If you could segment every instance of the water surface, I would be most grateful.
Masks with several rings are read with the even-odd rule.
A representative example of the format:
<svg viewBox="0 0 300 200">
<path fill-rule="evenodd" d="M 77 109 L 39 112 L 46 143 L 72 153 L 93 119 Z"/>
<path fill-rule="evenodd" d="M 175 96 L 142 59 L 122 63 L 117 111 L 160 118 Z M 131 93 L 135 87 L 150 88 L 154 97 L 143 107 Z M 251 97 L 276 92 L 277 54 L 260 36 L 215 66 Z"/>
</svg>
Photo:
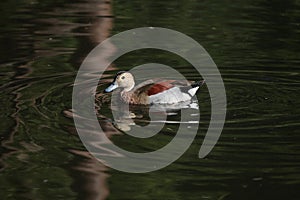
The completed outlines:
<svg viewBox="0 0 300 200">
<path fill-rule="evenodd" d="M 0 199 L 265 199 L 299 199 L 300 171 L 299 101 L 300 29 L 300 2 L 295 0 L 281 1 L 197 1 L 193 0 L 183 1 L 126 1 L 122 0 L 110 1 L 67 1 L 63 0 L 47 1 L 19 1 L 5 0 L 0 3 L 3 11 L 0 21 L 0 51 L 1 112 L 0 117 Z M 91 157 L 82 144 L 76 132 L 72 117 L 71 105 L 72 88 L 76 73 L 82 61 L 97 44 L 111 35 L 130 29 L 145 26 L 155 26 L 169 28 L 182 32 L 193 38 L 205 47 L 218 66 L 224 80 L 227 94 L 228 108 L 226 123 L 220 139 L 211 153 L 204 159 L 198 159 L 197 155 L 208 126 L 210 115 L 210 99 L 206 86 L 198 96 L 201 116 L 198 134 L 192 145 L 182 157 L 170 166 L 159 171 L 146 174 L 129 174 L 109 169 Z M 131 53 L 118 59 L 107 71 L 100 85 L 99 91 L 105 87 L 117 71 L 126 70 L 141 64 L 156 62 L 172 66 L 189 80 L 196 81 L 199 77 L 186 61 L 171 54 L 153 50 L 144 50 Z M 164 131 L 151 139 L 143 141 L 120 133 L 112 124 L 110 104 L 106 102 L 99 118 L 102 125 L 115 143 L 126 149 L 138 152 L 142 152 L 154 150 L 168 143 L 174 136 L 178 127 L 174 124 L 169 124 Z M 171 116 L 170 120 L 180 120 L 180 114 Z M 107 55 L 115 53 L 111 47 Z M 139 124 L 147 123 L 140 119 Z M 109 96 L 103 98 L 109 101 Z"/>
</svg>

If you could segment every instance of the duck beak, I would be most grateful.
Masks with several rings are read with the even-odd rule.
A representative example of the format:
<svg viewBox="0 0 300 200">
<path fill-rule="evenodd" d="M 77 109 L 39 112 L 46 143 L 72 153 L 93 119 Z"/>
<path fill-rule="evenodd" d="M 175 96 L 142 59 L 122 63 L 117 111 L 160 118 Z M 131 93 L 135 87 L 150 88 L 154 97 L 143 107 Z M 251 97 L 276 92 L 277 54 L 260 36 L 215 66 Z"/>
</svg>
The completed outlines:
<svg viewBox="0 0 300 200">
<path fill-rule="evenodd" d="M 107 92 L 111 92 L 115 89 L 118 88 L 118 84 L 115 82 L 113 82 L 110 86 L 105 89 L 105 92 L 109 93 Z"/>
</svg>

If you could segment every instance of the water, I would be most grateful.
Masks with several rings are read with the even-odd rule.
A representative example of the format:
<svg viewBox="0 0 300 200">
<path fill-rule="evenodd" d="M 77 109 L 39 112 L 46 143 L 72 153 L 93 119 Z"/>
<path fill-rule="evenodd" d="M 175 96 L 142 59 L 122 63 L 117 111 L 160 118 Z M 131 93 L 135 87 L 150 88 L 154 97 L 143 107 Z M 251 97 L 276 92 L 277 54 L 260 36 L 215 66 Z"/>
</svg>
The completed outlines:
<svg viewBox="0 0 300 200">
<path fill-rule="evenodd" d="M 299 101 L 300 27 L 299 1 L 241 1 L 237 2 L 225 1 L 120 1 L 66 1 L 62 0 L 50 1 L 17 1 L 8 0 L 0 2 L 2 10 L 0 22 L 1 60 L 0 73 L 1 91 L 0 138 L 1 142 L 0 151 L 0 199 L 265 199 L 299 199 L 300 173 Z M 224 80 L 228 101 L 228 112 L 225 126 L 220 139 L 211 153 L 204 159 L 198 159 L 197 155 L 208 126 L 210 115 L 210 102 L 208 92 L 205 86 L 198 96 L 201 113 L 200 131 L 192 145 L 182 157 L 170 166 L 159 171 L 146 174 L 131 174 L 115 171 L 104 166 L 88 154 L 77 135 L 71 115 L 72 87 L 77 71 L 82 61 L 99 42 L 113 34 L 132 28 L 145 26 L 156 26 L 174 29 L 192 37 L 205 47 L 217 64 Z M 116 71 L 129 69 L 134 66 L 154 61 L 172 66 L 191 80 L 195 80 L 194 72 L 183 59 L 157 51 L 137 51 L 119 59 L 108 70 L 99 89 L 103 89 Z M 111 135 L 114 142 L 124 148 L 138 152 L 146 152 L 161 147 L 171 140 L 176 130 L 176 125 L 170 125 L 167 130 L 151 139 L 139 143 L 137 139 L 124 135 L 119 135 L 119 131 L 110 123 L 110 112 L 108 105 L 99 120 Z M 172 115 L 174 122 L 180 116 Z"/>
</svg>

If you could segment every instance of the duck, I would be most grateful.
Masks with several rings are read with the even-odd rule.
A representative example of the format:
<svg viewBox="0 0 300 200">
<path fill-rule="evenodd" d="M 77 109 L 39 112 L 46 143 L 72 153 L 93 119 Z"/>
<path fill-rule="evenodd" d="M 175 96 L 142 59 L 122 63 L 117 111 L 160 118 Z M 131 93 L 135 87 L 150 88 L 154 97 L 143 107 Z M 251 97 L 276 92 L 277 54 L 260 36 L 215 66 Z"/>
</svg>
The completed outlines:
<svg viewBox="0 0 300 200">
<path fill-rule="evenodd" d="M 199 89 L 205 82 L 204 80 L 198 81 L 192 83 L 188 81 L 176 80 L 165 80 L 158 78 L 154 79 L 150 79 L 142 82 L 135 86 L 135 79 L 132 73 L 125 71 L 119 71 L 115 76 L 112 82 L 104 91 L 105 93 L 109 93 L 118 88 L 120 88 L 120 97 L 123 102 L 130 104 L 140 104 L 144 105 L 159 104 L 176 104 L 182 102 L 190 101 L 195 95 Z"/>
</svg>

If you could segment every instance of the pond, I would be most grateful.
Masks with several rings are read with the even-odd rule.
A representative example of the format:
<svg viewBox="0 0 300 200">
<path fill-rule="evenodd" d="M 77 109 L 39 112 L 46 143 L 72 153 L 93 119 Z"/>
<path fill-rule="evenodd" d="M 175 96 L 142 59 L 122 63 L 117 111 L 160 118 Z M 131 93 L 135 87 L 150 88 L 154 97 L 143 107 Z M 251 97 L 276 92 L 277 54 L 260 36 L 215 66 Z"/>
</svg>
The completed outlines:
<svg viewBox="0 0 300 200">
<path fill-rule="evenodd" d="M 224 1 L 168 0 L 162 1 L 136 0 L 128 1 L 120 0 L 110 1 L 84 0 L 68 1 L 64 0 L 24 1 L 3 0 L 0 4 L 2 11 L 0 31 L 0 79 L 1 87 L 0 99 L 1 104 L 0 123 L 0 199 L 158 199 L 273 199 L 299 199 L 300 173 L 300 108 L 300 73 L 300 0 L 277 1 Z M 208 88 L 204 84 L 197 96 L 198 102 L 201 113 L 198 132 L 193 142 L 186 152 L 176 161 L 163 169 L 147 173 L 126 173 L 108 167 L 97 161 L 86 149 L 76 131 L 72 106 L 72 93 L 77 72 L 83 61 L 92 50 L 102 41 L 109 37 L 127 30 L 139 27 L 162 27 L 172 29 L 188 35 L 202 45 L 214 60 L 222 76 L 225 86 L 227 98 L 227 114 L 223 131 L 213 150 L 203 159 L 198 159 L 198 153 L 209 125 L 211 114 L 211 103 Z M 136 66 L 148 63 L 160 63 L 174 68 L 190 81 L 196 81 L 202 78 L 186 60 L 164 51 L 148 49 L 131 52 L 120 57 L 107 69 L 99 83 L 97 95 L 101 109 L 97 116 L 100 124 L 116 145 L 133 152 L 147 152 L 156 150 L 167 144 L 175 137 L 180 119 L 180 111 L 173 110 L 167 118 L 168 122 L 159 134 L 147 139 L 138 138 L 125 134 L 127 130 L 139 125 L 143 126 L 149 124 L 148 107 L 133 106 L 131 111 L 137 116 L 133 123 L 117 123 L 113 118 L 110 102 L 111 96 L 102 92 L 118 71 L 129 70 Z M 109 56 L 115 54 L 113 45 L 102 56 Z M 160 127 L 160 121 L 155 124 Z"/>
</svg>

